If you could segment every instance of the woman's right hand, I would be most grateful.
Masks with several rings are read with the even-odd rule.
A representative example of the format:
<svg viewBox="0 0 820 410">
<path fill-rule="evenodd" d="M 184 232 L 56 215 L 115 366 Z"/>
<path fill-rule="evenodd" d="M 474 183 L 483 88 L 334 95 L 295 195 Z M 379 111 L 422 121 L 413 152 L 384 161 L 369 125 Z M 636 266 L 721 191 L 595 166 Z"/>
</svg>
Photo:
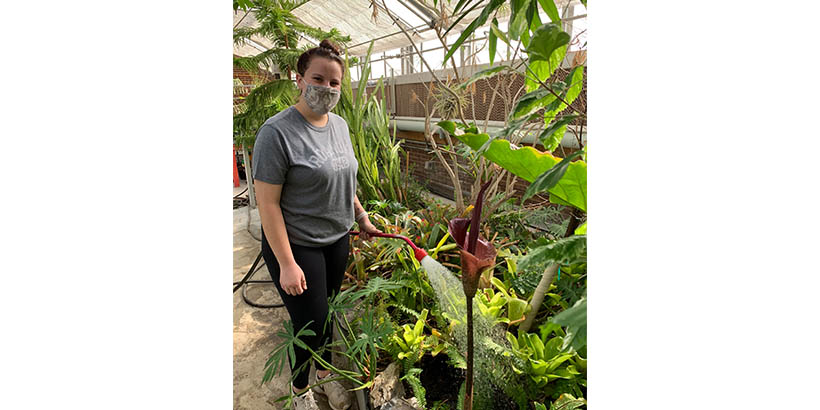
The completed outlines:
<svg viewBox="0 0 820 410">
<path fill-rule="evenodd" d="M 280 284 L 283 290 L 289 295 L 294 296 L 301 295 L 307 288 L 305 277 L 301 268 L 295 263 L 285 266 L 280 266 Z"/>
</svg>

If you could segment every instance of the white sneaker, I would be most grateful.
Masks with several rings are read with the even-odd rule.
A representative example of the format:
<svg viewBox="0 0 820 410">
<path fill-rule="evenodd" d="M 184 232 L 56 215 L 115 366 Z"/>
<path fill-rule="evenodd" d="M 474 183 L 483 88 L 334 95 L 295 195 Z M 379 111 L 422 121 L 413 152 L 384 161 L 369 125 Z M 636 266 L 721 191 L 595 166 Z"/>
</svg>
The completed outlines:
<svg viewBox="0 0 820 410">
<path fill-rule="evenodd" d="M 351 392 L 347 391 L 337 380 L 319 385 L 315 385 L 312 389 L 318 393 L 326 395 L 330 406 L 333 410 L 347 410 L 352 404 Z M 334 373 L 330 373 L 329 375 L 322 378 L 322 379 L 338 377 Z M 318 374 L 314 376 L 315 380 L 313 384 L 315 384 L 319 381 Z"/>
<path fill-rule="evenodd" d="M 320 410 L 314 396 L 312 390 L 308 390 L 308 391 L 301 395 L 293 398 L 293 410 Z"/>
</svg>

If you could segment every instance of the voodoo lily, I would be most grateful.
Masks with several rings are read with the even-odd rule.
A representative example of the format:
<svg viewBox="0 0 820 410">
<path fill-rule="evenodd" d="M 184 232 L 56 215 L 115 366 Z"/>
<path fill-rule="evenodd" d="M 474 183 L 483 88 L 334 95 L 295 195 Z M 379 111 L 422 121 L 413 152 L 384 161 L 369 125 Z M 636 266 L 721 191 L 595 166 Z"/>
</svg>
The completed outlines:
<svg viewBox="0 0 820 410">
<path fill-rule="evenodd" d="M 483 184 L 478 194 L 471 218 L 454 218 L 449 223 L 449 232 L 456 242 L 460 250 L 462 273 L 462 284 L 466 298 L 467 316 L 467 372 L 465 382 L 464 410 L 472 410 L 473 382 L 473 317 L 472 300 L 476 293 L 480 276 L 486 270 L 494 265 L 497 252 L 493 245 L 488 241 L 480 237 L 479 233 L 484 192 L 491 182 Z"/>
</svg>

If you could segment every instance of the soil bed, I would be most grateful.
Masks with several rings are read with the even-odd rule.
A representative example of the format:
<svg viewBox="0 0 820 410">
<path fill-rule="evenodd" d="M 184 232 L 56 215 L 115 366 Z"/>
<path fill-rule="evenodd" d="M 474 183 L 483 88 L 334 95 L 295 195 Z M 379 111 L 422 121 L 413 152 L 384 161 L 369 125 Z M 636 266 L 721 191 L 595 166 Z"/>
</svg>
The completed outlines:
<svg viewBox="0 0 820 410">
<path fill-rule="evenodd" d="M 422 369 L 420 376 L 421 382 L 426 391 L 426 400 L 429 408 L 438 401 L 447 403 L 451 408 L 455 409 L 458 402 L 458 395 L 461 385 L 465 379 L 465 370 L 453 367 L 448 363 L 446 355 L 442 353 L 434 357 L 426 354 L 417 365 Z M 408 393 L 412 398 L 412 389 L 405 382 L 405 389 Z"/>
</svg>

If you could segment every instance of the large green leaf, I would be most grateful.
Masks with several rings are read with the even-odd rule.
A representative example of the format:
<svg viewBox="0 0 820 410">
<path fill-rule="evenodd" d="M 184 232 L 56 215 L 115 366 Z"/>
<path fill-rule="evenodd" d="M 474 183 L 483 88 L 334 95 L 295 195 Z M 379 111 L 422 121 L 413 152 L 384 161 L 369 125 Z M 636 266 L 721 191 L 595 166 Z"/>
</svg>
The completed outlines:
<svg viewBox="0 0 820 410">
<path fill-rule="evenodd" d="M 574 68 L 567 77 L 565 82 L 557 82 L 554 84 L 561 84 L 563 88 L 561 95 L 563 101 L 556 99 L 548 105 L 544 115 L 545 124 L 548 124 L 554 120 L 558 113 L 562 112 L 568 105 L 564 103 L 572 104 L 578 97 L 580 95 L 583 88 L 583 66 L 579 66 Z"/>
<path fill-rule="evenodd" d="M 563 138 L 567 128 L 567 125 L 578 117 L 578 115 L 566 115 L 550 124 L 538 137 L 546 150 L 552 152 L 557 148 Z"/>
<path fill-rule="evenodd" d="M 529 56 L 532 61 L 539 60 L 546 61 L 550 61 L 551 55 L 563 46 L 568 44 L 570 40 L 569 34 L 561 30 L 560 26 L 553 23 L 547 23 L 538 28 L 533 35 L 532 41 L 527 49 Z"/>
<path fill-rule="evenodd" d="M 542 174 L 529 186 L 521 200 L 522 202 L 525 201 L 534 195 L 546 190 L 550 189 L 556 185 L 565 174 L 572 160 L 583 154 L 580 150 L 573 153 L 562 160 L 555 166 L 546 171 Z"/>
<path fill-rule="evenodd" d="M 587 196 L 587 166 L 585 161 L 576 161 L 571 163 L 564 176 L 559 183 L 548 191 L 550 195 L 549 199 L 551 202 L 575 207 L 586 212 Z"/>
<path fill-rule="evenodd" d="M 563 349 L 570 347 L 578 351 L 586 345 L 587 323 L 587 301 L 585 296 L 576 302 L 575 305 L 553 317 L 550 321 L 567 327 L 566 337 L 564 339 Z"/>
<path fill-rule="evenodd" d="M 532 0 L 526 12 L 527 26 L 522 33 L 521 38 L 521 42 L 525 49 L 529 47 L 530 41 L 530 30 L 534 33 L 537 29 L 542 24 L 539 16 L 537 13 L 537 2 L 534 0 Z"/>
<path fill-rule="evenodd" d="M 559 159 L 549 154 L 543 153 L 530 147 L 512 148 L 507 140 L 497 139 L 492 141 L 489 147 L 484 154 L 486 158 L 499 165 L 516 175 L 530 182 L 534 181 L 539 174 L 558 163 Z M 489 140 L 489 135 L 484 133 L 478 134 L 470 133 L 456 134 L 453 129 L 448 129 L 448 121 L 443 121 L 437 124 L 476 151 L 480 149 L 483 144 Z"/>
<path fill-rule="evenodd" d="M 569 81 L 566 81 L 567 87 L 567 91 L 566 98 L 567 102 L 571 103 L 580 95 L 583 88 L 583 84 L 584 66 L 576 66 L 573 70 L 568 76 Z"/>
<path fill-rule="evenodd" d="M 525 80 L 526 90 L 529 92 L 536 89 L 551 76 L 560 65 L 566 55 L 567 46 L 564 45 L 551 55 L 550 59 L 548 61 L 540 60 L 530 61 L 529 65 L 529 69 L 526 73 Z"/>
<path fill-rule="evenodd" d="M 522 96 L 517 102 L 509 118 L 514 119 L 529 115 L 554 102 L 556 98 L 554 94 L 551 93 L 549 89 L 544 88 L 540 88 Z"/>
<path fill-rule="evenodd" d="M 533 182 L 538 176 L 558 163 L 561 159 L 546 152 L 542 152 L 529 146 L 519 147 L 512 146 L 508 140 L 500 139 L 492 140 L 482 155 L 517 176 L 529 182 Z M 582 161 L 575 161 L 570 164 L 564 176 L 559 183 L 549 190 L 551 202 L 573 206 L 586 212 L 586 163 Z M 437 124 L 443 129 L 453 135 L 476 151 L 480 150 L 490 139 L 489 135 L 484 133 L 456 133 L 456 125 L 451 121 L 442 121 Z"/>
<path fill-rule="evenodd" d="M 535 268 L 539 268 L 547 264 L 571 265 L 572 264 L 582 262 L 586 260 L 586 236 L 571 236 L 567 238 L 562 238 L 548 244 L 528 249 L 527 254 L 520 259 L 518 263 L 519 272 L 523 272 Z"/>
<path fill-rule="evenodd" d="M 531 0 L 511 0 L 511 13 L 508 33 L 511 40 L 518 40 L 523 32 L 528 29 L 527 12 L 529 8 Z"/>
<path fill-rule="evenodd" d="M 560 16 L 556 6 L 552 0 L 538 0 L 538 2 L 550 18 L 552 22 L 556 24 L 560 24 Z"/>
<path fill-rule="evenodd" d="M 525 72 L 525 86 L 528 93 L 538 89 L 542 82 L 547 80 L 551 74 L 550 67 L 550 63 L 546 61 L 539 61 L 531 61 L 528 66 L 529 70 Z"/>
</svg>

